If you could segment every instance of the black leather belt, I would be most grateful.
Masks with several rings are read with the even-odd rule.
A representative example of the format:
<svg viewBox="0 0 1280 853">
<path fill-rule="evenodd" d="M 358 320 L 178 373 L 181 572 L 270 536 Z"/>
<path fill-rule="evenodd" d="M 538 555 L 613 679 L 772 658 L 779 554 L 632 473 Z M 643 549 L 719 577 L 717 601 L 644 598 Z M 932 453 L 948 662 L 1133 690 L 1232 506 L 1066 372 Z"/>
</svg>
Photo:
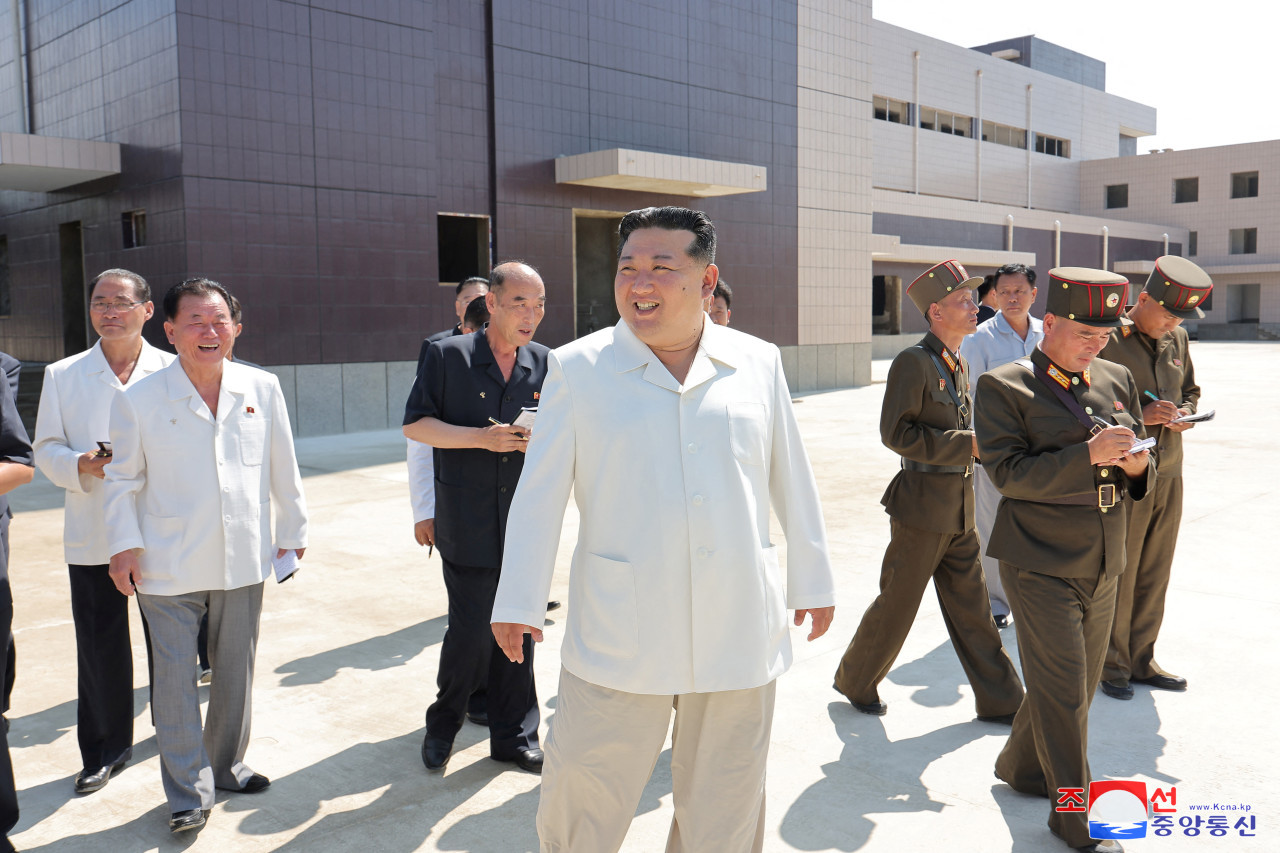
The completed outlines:
<svg viewBox="0 0 1280 853">
<path fill-rule="evenodd" d="M 970 466 L 950 465 L 935 465 L 927 463 L 923 463 L 903 457 L 901 457 L 902 469 L 924 473 L 961 473 L 967 476 L 972 472 Z"/>
<path fill-rule="evenodd" d="M 1124 490 L 1119 488 L 1114 484 L 1102 484 L 1097 487 L 1096 493 L 1055 498 L 1030 499 L 1018 498 L 1030 502 L 1057 505 L 1088 506 L 1106 509 L 1114 507 L 1125 494 Z"/>
</svg>

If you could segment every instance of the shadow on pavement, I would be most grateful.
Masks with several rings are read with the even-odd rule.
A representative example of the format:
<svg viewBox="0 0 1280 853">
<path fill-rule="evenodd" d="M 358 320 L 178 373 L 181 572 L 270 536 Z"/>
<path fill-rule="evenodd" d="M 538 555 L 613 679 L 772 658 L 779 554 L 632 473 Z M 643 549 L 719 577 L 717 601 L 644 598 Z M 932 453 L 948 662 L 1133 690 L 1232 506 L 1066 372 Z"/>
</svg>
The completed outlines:
<svg viewBox="0 0 1280 853">
<path fill-rule="evenodd" d="M 441 643 L 448 621 L 446 614 L 393 632 L 289 661 L 278 666 L 274 672 L 283 676 L 280 683 L 284 686 L 321 683 L 333 677 L 343 668 L 377 671 L 405 665 L 428 647 Z"/>
</svg>

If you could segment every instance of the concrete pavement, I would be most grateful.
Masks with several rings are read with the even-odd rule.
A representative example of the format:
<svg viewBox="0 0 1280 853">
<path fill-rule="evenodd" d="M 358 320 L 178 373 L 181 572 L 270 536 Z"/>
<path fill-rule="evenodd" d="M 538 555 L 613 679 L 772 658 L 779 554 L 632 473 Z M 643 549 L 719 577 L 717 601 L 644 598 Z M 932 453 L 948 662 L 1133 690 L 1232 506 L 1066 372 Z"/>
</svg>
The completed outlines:
<svg viewBox="0 0 1280 853">
<path fill-rule="evenodd" d="M 170 838 L 154 736 L 147 712 L 145 659 L 135 607 L 135 758 L 104 790 L 83 798 L 71 793 L 79 762 L 75 738 L 75 649 L 61 545 L 61 493 L 42 479 L 13 493 L 12 562 L 18 661 L 10 738 L 23 815 L 12 840 L 23 851 L 463 851 L 517 853 L 536 850 L 537 778 L 489 760 L 484 730 L 465 725 L 445 776 L 428 776 L 419 759 L 424 709 L 431 698 L 446 609 L 438 562 L 413 543 L 402 437 L 390 431 L 298 441 L 311 513 L 311 544 L 298 579 L 267 590 L 261 630 L 249 764 L 274 782 L 258 796 L 220 794 L 209 825 L 196 836 Z M 975 721 L 970 688 L 950 647 L 934 597 L 928 593 L 901 656 L 880 691 L 890 710 L 883 719 L 860 715 L 830 688 L 834 668 L 875 590 L 889 525 L 878 500 L 898 463 L 877 439 L 882 384 L 804 397 L 796 409 L 818 475 L 837 576 L 839 603 L 832 631 L 812 645 L 795 629 L 796 663 L 779 685 L 769 777 L 768 851 L 1066 851 L 1046 830 L 1048 801 L 1017 794 L 991 776 L 1007 728 Z M 1193 818 L 1192 804 L 1248 804 L 1257 818 L 1256 837 L 1175 834 L 1125 844 L 1137 851 L 1280 849 L 1279 741 L 1272 720 L 1280 695 L 1270 664 L 1280 612 L 1274 533 L 1280 513 L 1280 455 L 1275 448 L 1280 343 L 1205 343 L 1193 348 L 1205 408 L 1217 408 L 1218 419 L 1187 434 L 1185 516 L 1158 660 L 1191 681 L 1186 694 L 1160 693 L 1141 686 L 1130 703 L 1098 696 L 1092 709 L 1090 754 L 1095 776 L 1177 786 L 1176 814 Z M 663 753 L 623 850 L 639 853 L 662 850 L 672 814 L 669 753 Z M 552 613 L 536 663 L 545 724 L 554 712 L 563 610 Z M 553 596 L 568 602 L 565 575 L 577 525 L 569 508 Z M 875 378 L 882 382 L 888 362 L 875 363 Z M 1013 629 L 1003 635 L 1016 659 Z"/>
</svg>

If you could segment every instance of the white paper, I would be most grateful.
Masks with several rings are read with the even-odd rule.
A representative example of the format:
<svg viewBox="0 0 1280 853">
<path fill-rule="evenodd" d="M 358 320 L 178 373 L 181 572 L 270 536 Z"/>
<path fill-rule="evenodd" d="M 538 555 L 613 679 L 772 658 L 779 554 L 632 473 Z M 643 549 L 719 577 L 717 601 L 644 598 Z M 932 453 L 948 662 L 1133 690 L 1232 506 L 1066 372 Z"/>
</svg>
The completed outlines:
<svg viewBox="0 0 1280 853">
<path fill-rule="evenodd" d="M 1155 446 L 1156 442 L 1155 438 L 1149 437 L 1140 440 L 1134 443 L 1127 452 L 1131 454 L 1140 452 Z"/>
<path fill-rule="evenodd" d="M 1216 411 L 1211 409 L 1210 411 L 1182 416 L 1172 420 L 1171 423 L 1196 423 L 1210 421 L 1215 417 Z"/>
<path fill-rule="evenodd" d="M 518 417 L 513 421 L 512 425 L 527 429 L 532 433 L 537 412 L 537 407 L 527 408 L 523 408 Z"/>
<path fill-rule="evenodd" d="M 285 551 L 284 556 L 272 558 L 272 567 L 278 583 L 282 583 L 295 573 L 299 567 L 296 551 L 290 549 Z M 278 548 L 274 549 L 278 552 Z"/>
</svg>

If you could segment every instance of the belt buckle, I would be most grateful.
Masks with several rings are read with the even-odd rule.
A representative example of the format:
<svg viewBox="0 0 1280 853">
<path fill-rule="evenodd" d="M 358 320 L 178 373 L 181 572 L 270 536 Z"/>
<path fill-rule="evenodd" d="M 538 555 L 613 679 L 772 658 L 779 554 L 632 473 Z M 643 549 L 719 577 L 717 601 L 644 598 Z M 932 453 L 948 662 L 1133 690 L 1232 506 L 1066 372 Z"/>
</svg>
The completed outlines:
<svg viewBox="0 0 1280 853">
<path fill-rule="evenodd" d="M 1095 436 L 1101 432 L 1105 428 L 1098 424 L 1094 424 L 1090 429 L 1090 435 Z"/>
<path fill-rule="evenodd" d="M 1103 484 L 1098 487 L 1099 508 L 1106 509 L 1116 506 L 1116 486 L 1113 484 Z"/>
</svg>

